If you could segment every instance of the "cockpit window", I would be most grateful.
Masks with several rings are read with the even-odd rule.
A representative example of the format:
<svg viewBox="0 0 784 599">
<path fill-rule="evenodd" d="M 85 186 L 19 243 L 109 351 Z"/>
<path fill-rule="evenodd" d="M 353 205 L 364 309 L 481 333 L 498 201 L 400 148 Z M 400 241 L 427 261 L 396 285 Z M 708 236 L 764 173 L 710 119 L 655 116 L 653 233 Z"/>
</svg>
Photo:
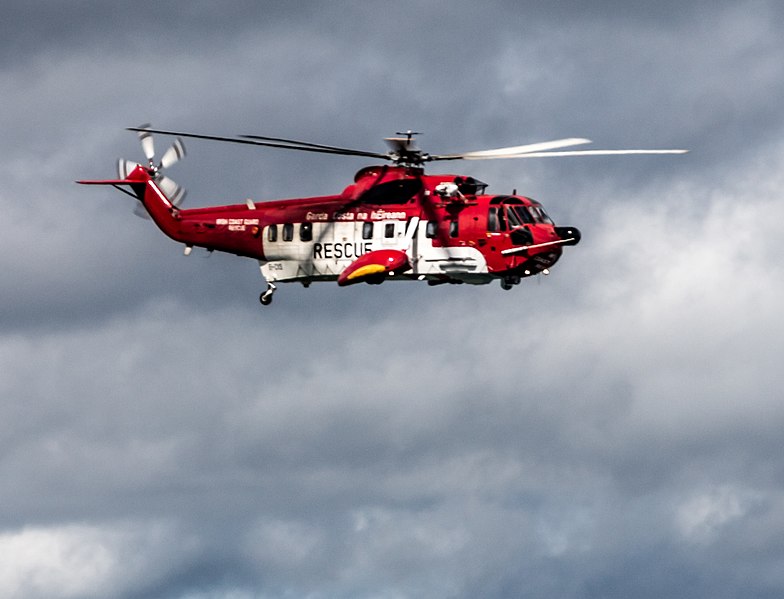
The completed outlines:
<svg viewBox="0 0 784 599">
<path fill-rule="evenodd" d="M 498 216 L 498 207 L 494 206 L 490 206 L 488 214 L 488 221 L 487 230 L 490 232 L 498 232 L 500 227 Z"/>
<path fill-rule="evenodd" d="M 507 208 L 507 213 L 509 222 L 511 228 L 520 227 L 526 224 L 532 224 L 536 219 L 521 205 L 509 205 Z"/>
<path fill-rule="evenodd" d="M 541 206 L 537 205 L 533 205 L 528 207 L 528 211 L 537 223 L 554 224 L 553 222 Z"/>
<path fill-rule="evenodd" d="M 508 220 L 510 230 L 521 227 L 527 224 L 554 224 L 550 218 L 539 203 L 529 198 L 523 198 L 515 196 L 495 196 L 490 202 L 491 206 L 488 216 L 488 231 L 506 231 L 505 215 Z M 525 205 L 528 201 L 531 205 Z"/>
<path fill-rule="evenodd" d="M 503 208 L 504 207 L 499 207 L 498 212 L 498 216 L 499 226 L 501 231 L 507 231 L 505 212 Z"/>
</svg>

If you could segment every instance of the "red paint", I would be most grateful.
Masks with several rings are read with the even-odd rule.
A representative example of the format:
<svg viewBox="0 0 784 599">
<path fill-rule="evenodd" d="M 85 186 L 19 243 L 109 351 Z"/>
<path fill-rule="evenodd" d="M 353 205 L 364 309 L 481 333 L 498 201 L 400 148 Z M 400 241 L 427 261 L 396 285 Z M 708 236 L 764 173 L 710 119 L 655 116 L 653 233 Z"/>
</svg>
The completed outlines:
<svg viewBox="0 0 784 599">
<path fill-rule="evenodd" d="M 173 240 L 189 245 L 265 261 L 263 227 L 288 223 L 397 220 L 408 221 L 415 217 L 420 219 L 419 227 L 426 227 L 431 220 L 436 233 L 431 242 L 436 247 L 471 247 L 479 251 L 485 259 L 489 273 L 502 280 L 515 282 L 550 268 L 561 257 L 563 245 L 573 245 L 579 242 L 579 230 L 556 227 L 543 215 L 540 204 L 524 196 L 502 196 L 481 194 L 485 186 L 464 185 L 467 178 L 449 174 L 435 175 L 424 174 L 422 168 L 409 166 L 373 166 L 358 171 L 354 182 L 337 195 L 298 199 L 277 200 L 256 204 L 254 209 L 244 204 L 185 209 L 175 208 L 153 181 L 151 170 L 138 166 L 123 180 L 83 181 L 79 183 L 129 187 L 142 203 L 158 227 Z M 352 284 L 348 277 L 359 268 L 372 264 L 383 264 L 386 272 L 399 274 L 410 267 L 406 254 L 399 250 L 376 250 L 360 257 L 338 276 L 338 285 Z M 456 183 L 461 187 L 461 192 L 449 197 L 437 191 L 439 185 Z M 548 244 L 540 248 L 523 249 L 538 244 Z M 379 277 L 367 277 L 376 283 Z M 504 250 L 516 252 L 504 255 Z M 453 282 L 447 276 L 443 282 Z"/>
</svg>

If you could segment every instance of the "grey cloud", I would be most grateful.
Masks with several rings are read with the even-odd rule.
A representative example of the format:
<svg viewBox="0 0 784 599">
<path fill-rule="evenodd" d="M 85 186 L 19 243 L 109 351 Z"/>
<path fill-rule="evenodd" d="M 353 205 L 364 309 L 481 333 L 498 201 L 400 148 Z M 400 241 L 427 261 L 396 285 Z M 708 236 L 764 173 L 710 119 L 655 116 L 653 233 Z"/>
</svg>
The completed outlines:
<svg viewBox="0 0 784 599">
<path fill-rule="evenodd" d="M 0 551 L 15 558 L 0 569 L 0 592 L 18 597 L 352 597 L 367 596 L 761 597 L 781 595 L 782 464 L 779 457 L 782 272 L 778 257 L 781 176 L 780 41 L 772 26 L 782 10 L 774 3 L 559 3 L 523 5 L 498 2 L 480 6 L 314 3 L 298 9 L 273 3 L 117 6 L 17 4 L 4 8 L 3 93 L 1 264 L 5 277 L 0 335 Z M 546 278 L 506 293 L 495 287 L 430 288 L 415 286 L 281 288 L 272 309 L 261 311 L 256 298 L 262 283 L 253 261 L 190 255 L 131 214 L 130 198 L 75 185 L 73 179 L 111 176 L 115 157 L 141 158 L 137 140 L 121 128 L 143 122 L 212 133 L 261 133 L 381 150 L 381 137 L 407 126 L 425 129 L 419 143 L 431 151 L 473 150 L 569 135 L 589 135 L 601 146 L 685 145 L 689 156 L 449 165 L 487 181 L 498 192 L 516 188 L 541 200 L 558 220 L 581 227 L 585 237 Z M 195 143 L 170 175 L 189 188 L 191 205 L 338 192 L 364 162 Z"/>
</svg>

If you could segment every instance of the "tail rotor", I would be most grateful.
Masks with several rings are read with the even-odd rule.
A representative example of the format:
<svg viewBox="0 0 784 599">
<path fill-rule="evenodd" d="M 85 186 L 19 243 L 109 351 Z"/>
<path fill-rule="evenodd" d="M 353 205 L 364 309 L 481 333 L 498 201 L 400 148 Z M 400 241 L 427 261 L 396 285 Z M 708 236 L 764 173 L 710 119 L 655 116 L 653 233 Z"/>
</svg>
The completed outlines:
<svg viewBox="0 0 784 599">
<path fill-rule="evenodd" d="M 187 194 L 186 190 L 170 178 L 162 174 L 162 171 L 169 168 L 186 156 L 185 146 L 181 138 L 176 138 L 170 147 L 165 151 L 157 165 L 155 161 L 155 147 L 152 133 L 147 130 L 151 124 L 143 124 L 138 129 L 138 134 L 144 155 L 147 160 L 147 166 L 128 160 L 122 159 L 118 160 L 117 170 L 120 179 L 125 179 L 135 169 L 140 166 L 146 169 L 160 189 L 174 206 L 179 206 Z M 146 216 L 146 212 L 141 206 L 137 206 L 135 213 L 141 216 Z"/>
</svg>

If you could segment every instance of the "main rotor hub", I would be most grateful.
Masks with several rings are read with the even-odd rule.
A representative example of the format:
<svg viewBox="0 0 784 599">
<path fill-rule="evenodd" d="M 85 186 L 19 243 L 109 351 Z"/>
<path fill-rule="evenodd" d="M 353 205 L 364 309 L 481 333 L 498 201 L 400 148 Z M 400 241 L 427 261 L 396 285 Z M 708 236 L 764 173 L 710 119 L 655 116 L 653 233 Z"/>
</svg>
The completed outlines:
<svg viewBox="0 0 784 599">
<path fill-rule="evenodd" d="M 418 148 L 415 143 L 414 136 L 420 133 L 409 130 L 405 132 L 396 132 L 396 135 L 406 137 L 395 137 L 385 138 L 384 141 L 390 146 L 389 159 L 398 166 L 415 167 L 419 167 L 431 160 L 431 156 Z"/>
</svg>

